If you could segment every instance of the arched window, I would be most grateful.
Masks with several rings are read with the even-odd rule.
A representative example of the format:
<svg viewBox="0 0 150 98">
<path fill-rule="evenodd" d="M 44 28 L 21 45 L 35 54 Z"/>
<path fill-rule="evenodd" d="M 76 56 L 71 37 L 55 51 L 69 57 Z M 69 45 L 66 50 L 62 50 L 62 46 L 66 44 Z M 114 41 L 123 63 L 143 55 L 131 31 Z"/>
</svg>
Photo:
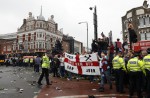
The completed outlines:
<svg viewBox="0 0 150 98">
<path fill-rule="evenodd" d="M 148 33 L 146 33 L 146 39 L 149 40 L 150 40 L 150 32 Z"/>
<path fill-rule="evenodd" d="M 145 25 L 148 26 L 149 24 L 149 17 L 145 17 Z"/>
<path fill-rule="evenodd" d="M 42 28 L 42 23 L 40 23 L 40 28 Z"/>
<path fill-rule="evenodd" d="M 145 35 L 145 33 L 141 33 L 140 36 L 141 34 L 141 40 L 146 40 Z"/>
<path fill-rule="evenodd" d="M 42 42 L 39 42 L 39 49 L 42 49 Z"/>
</svg>

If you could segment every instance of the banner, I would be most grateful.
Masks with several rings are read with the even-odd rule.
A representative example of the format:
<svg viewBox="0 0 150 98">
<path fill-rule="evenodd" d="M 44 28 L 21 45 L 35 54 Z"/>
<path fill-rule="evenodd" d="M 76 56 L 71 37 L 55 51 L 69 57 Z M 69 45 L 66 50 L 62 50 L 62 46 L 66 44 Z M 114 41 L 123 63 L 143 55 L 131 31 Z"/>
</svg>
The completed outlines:
<svg viewBox="0 0 150 98">
<path fill-rule="evenodd" d="M 64 62 L 65 66 L 65 70 L 69 71 L 70 72 L 82 75 L 100 75 L 99 65 L 97 57 L 97 53 L 82 55 L 74 55 L 66 53 L 65 54 L 65 58 Z"/>
</svg>

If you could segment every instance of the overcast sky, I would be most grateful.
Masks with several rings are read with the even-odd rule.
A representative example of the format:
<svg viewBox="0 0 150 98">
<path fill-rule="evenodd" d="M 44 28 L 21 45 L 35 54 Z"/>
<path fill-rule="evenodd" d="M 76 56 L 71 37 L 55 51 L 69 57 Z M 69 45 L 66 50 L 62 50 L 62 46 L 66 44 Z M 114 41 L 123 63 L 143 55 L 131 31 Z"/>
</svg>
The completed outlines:
<svg viewBox="0 0 150 98">
<path fill-rule="evenodd" d="M 58 27 L 59 29 L 63 28 L 63 30 L 64 34 L 68 34 L 71 36 L 75 37 L 76 40 L 83 42 L 84 46 L 86 46 L 87 38 L 86 24 L 77 24 L 80 22 L 87 21 L 89 26 L 89 46 L 91 46 L 92 39 L 94 38 L 93 14 L 94 10 L 89 10 L 89 7 L 94 7 L 96 4 L 97 8 L 98 28 L 98 37 L 100 37 L 101 32 L 105 32 L 104 33 L 106 36 L 111 29 L 113 33 L 113 40 L 115 40 L 118 38 L 122 39 L 122 36 L 120 32 L 122 31 L 121 17 L 125 15 L 127 11 L 135 7 L 142 6 L 144 0 L 0 0 L 0 28 L 0 34 L 12 33 L 17 31 L 17 28 L 21 26 L 23 22 L 23 19 L 28 17 L 28 12 L 32 12 L 33 16 L 36 17 L 40 14 L 41 4 L 43 8 L 43 16 L 44 16 L 46 20 L 52 15 L 54 15 L 54 19 L 57 24 L 58 22 Z"/>
</svg>

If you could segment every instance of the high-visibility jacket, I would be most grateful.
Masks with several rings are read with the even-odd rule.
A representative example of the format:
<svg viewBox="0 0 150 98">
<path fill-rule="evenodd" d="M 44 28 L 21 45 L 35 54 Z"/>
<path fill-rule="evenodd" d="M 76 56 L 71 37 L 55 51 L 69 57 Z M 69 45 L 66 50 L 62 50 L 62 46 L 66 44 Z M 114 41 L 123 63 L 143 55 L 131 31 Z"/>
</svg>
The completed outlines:
<svg viewBox="0 0 150 98">
<path fill-rule="evenodd" d="M 129 60 L 127 65 L 127 69 L 132 72 L 143 71 L 143 63 L 140 59 L 139 61 L 137 57 L 133 57 L 135 58 L 132 58 Z"/>
<path fill-rule="evenodd" d="M 30 63 L 33 63 L 33 58 L 31 58 L 30 61 Z"/>
<path fill-rule="evenodd" d="M 144 69 L 146 69 L 150 71 L 150 54 L 149 54 L 143 58 Z"/>
<path fill-rule="evenodd" d="M 122 70 L 127 70 L 125 68 L 125 64 L 123 58 L 122 58 L 118 56 L 114 57 L 113 61 L 112 59 L 113 69 L 118 69 L 122 68 Z"/>
<path fill-rule="evenodd" d="M 24 63 L 26 63 L 30 62 L 29 61 L 28 57 L 27 59 L 26 57 L 24 61 L 26 62 Z"/>
<path fill-rule="evenodd" d="M 50 64 L 49 59 L 47 56 L 43 56 L 42 59 L 42 68 L 50 68 Z"/>
</svg>

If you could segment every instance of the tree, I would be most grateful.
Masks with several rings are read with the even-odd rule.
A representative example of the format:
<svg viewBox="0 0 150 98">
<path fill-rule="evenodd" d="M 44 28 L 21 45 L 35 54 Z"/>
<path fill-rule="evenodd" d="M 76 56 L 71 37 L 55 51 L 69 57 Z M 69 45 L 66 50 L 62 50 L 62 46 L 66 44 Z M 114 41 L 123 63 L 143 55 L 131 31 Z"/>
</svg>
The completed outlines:
<svg viewBox="0 0 150 98">
<path fill-rule="evenodd" d="M 63 50 L 62 45 L 62 43 L 58 40 L 56 40 L 55 46 L 52 50 L 52 54 L 54 55 L 59 54 L 61 54 Z"/>
</svg>

